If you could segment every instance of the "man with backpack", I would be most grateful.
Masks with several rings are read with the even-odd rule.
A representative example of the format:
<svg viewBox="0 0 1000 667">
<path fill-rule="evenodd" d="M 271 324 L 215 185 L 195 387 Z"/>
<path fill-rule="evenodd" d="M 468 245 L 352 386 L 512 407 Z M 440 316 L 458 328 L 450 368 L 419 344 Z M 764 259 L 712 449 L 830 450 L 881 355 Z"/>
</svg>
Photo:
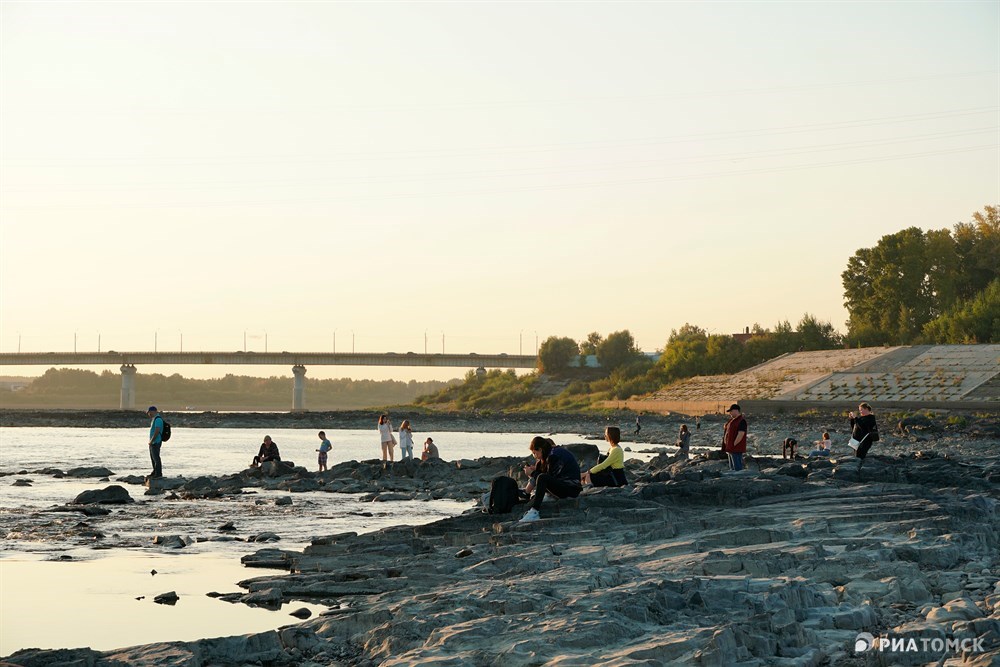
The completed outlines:
<svg viewBox="0 0 1000 667">
<path fill-rule="evenodd" d="M 162 466 L 160 453 L 165 429 L 165 422 L 155 406 L 150 406 L 146 412 L 146 415 L 151 418 L 148 444 L 150 457 L 153 469 L 151 474 L 146 479 L 148 480 L 162 478 Z"/>
</svg>

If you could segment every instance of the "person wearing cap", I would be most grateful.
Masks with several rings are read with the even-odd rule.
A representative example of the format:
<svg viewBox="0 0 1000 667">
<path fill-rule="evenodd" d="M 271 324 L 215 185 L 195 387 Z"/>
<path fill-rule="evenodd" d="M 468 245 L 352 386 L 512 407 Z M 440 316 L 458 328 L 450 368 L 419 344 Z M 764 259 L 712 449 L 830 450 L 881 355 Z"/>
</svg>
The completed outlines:
<svg viewBox="0 0 1000 667">
<path fill-rule="evenodd" d="M 148 444 L 150 457 L 152 464 L 152 472 L 148 477 L 148 479 L 162 478 L 162 465 L 160 453 L 162 444 L 163 422 L 162 418 L 158 413 L 156 406 L 151 406 L 147 409 L 146 413 L 151 419 Z"/>
<path fill-rule="evenodd" d="M 747 423 L 738 404 L 732 404 L 727 411 L 730 417 L 724 427 L 723 450 L 728 456 L 731 470 L 736 471 L 744 470 L 743 455 L 746 451 L 747 431 Z"/>
</svg>

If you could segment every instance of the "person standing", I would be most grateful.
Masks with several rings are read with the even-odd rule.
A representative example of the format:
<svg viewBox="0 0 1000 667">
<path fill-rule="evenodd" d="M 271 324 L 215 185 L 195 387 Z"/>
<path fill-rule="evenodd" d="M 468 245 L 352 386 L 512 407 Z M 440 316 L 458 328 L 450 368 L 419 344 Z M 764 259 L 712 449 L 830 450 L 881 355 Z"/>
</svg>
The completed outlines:
<svg viewBox="0 0 1000 667">
<path fill-rule="evenodd" d="M 685 460 L 689 459 L 690 443 L 691 434 L 686 424 L 682 424 L 680 427 L 677 443 L 679 450 L 678 455 L 680 459 Z"/>
<path fill-rule="evenodd" d="M 151 418 L 148 443 L 150 457 L 152 465 L 152 472 L 147 478 L 147 480 L 161 478 L 162 474 L 161 449 L 162 443 L 163 426 L 164 422 L 155 406 L 151 406 L 146 410 L 146 415 Z"/>
<path fill-rule="evenodd" d="M 328 453 L 332 448 L 331 442 L 327 439 L 324 431 L 320 431 L 318 434 L 321 444 L 320 448 L 316 450 L 318 453 L 318 471 L 321 472 L 328 470 Z"/>
<path fill-rule="evenodd" d="M 695 419 L 696 430 L 700 430 L 700 416 L 696 416 Z"/>
<path fill-rule="evenodd" d="M 394 461 L 394 447 L 396 443 L 395 438 L 392 433 L 392 426 L 387 414 L 382 414 L 379 418 L 377 428 L 378 428 L 381 445 L 382 462 L 390 461 Z"/>
<path fill-rule="evenodd" d="M 411 426 L 409 420 L 404 420 L 401 424 L 399 430 L 399 443 L 401 450 L 401 460 L 405 459 L 409 460 L 413 460 L 413 436 Z"/>
<path fill-rule="evenodd" d="M 634 435 L 638 436 L 641 430 L 641 413 L 636 415 L 635 422 L 635 428 Z"/>
<path fill-rule="evenodd" d="M 859 467 L 863 462 L 873 443 L 879 440 L 877 423 L 870 404 L 864 402 L 859 405 L 859 414 L 856 418 L 854 411 L 849 412 L 850 425 L 852 430 L 852 438 L 859 443 L 855 451 L 855 456 L 860 459 Z"/>
<path fill-rule="evenodd" d="M 728 454 L 730 469 L 734 471 L 744 470 L 743 461 L 743 456 L 746 451 L 747 437 L 747 420 L 742 416 L 741 407 L 737 404 L 732 404 L 727 411 L 730 417 L 724 427 L 723 450 Z"/>
</svg>

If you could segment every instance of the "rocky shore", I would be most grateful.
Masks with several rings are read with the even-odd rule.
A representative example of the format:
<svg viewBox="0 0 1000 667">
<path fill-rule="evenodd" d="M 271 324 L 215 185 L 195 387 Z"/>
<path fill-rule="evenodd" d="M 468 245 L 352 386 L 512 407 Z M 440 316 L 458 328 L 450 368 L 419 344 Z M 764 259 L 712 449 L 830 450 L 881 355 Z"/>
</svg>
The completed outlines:
<svg viewBox="0 0 1000 667">
<path fill-rule="evenodd" d="M 236 637 L 155 644 L 108 651 L 77 649 L 20 651 L 2 660 L 13 665 L 415 665 L 836 665 L 1000 665 L 1000 460 L 996 421 L 983 417 L 950 424 L 943 420 L 906 424 L 906 433 L 886 436 L 860 470 L 854 458 L 784 460 L 764 452 L 753 456 L 747 471 L 731 474 L 715 451 L 683 462 L 668 454 L 626 463 L 632 484 L 622 489 L 587 489 L 577 500 L 545 501 L 539 523 L 517 524 L 521 512 L 496 516 L 478 511 L 424 525 L 318 536 L 302 550 L 247 544 L 246 567 L 281 567 L 286 574 L 246 578 L 238 591 L 221 591 L 216 595 L 236 604 L 314 603 L 328 611 L 274 631 Z M 144 493 L 165 497 L 214 498 L 239 495 L 249 488 L 347 493 L 382 502 L 441 497 L 475 499 L 498 473 L 519 477 L 518 458 L 485 458 L 474 461 L 409 463 L 385 468 L 377 461 L 349 462 L 319 474 L 292 466 L 249 470 L 229 476 L 155 482 Z M 761 450 L 780 434 L 823 427 L 778 418 L 754 421 Z M 69 511 L 132 499 L 113 489 L 106 500 L 93 496 L 65 504 Z M 597 448 L 583 443 L 574 447 L 577 457 L 590 460 Z M 134 489 L 141 479 L 111 479 Z M 97 528 L 102 519 L 98 511 L 87 519 Z"/>
</svg>

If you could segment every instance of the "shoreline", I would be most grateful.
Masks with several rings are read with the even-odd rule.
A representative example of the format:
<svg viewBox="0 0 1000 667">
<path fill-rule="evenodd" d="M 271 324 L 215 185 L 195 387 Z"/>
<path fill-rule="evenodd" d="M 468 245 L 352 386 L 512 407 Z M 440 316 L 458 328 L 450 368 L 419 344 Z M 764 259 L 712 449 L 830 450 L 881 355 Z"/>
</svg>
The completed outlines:
<svg viewBox="0 0 1000 667">
<path fill-rule="evenodd" d="M 25 667 L 76 661 L 86 664 L 183 664 L 252 663 L 381 666 L 464 664 L 541 665 L 626 664 L 785 665 L 866 664 L 853 648 L 859 633 L 937 639 L 951 636 L 979 642 L 980 650 L 952 656 L 974 666 L 1000 661 L 1000 456 L 959 458 L 912 452 L 901 456 L 871 455 L 860 473 L 855 459 L 761 459 L 744 474 L 727 474 L 725 463 L 707 456 L 684 462 L 664 455 L 634 469 L 630 487 L 587 489 L 576 499 L 543 503 L 541 522 L 519 524 L 520 513 L 495 517 L 475 511 L 417 526 L 395 526 L 364 534 L 345 532 L 315 537 L 303 550 L 264 544 L 240 560 L 249 567 L 281 567 L 285 572 L 253 576 L 238 582 L 246 594 L 232 594 L 233 602 L 310 603 L 327 608 L 319 616 L 275 630 L 214 639 L 166 642 L 102 651 L 87 648 L 19 651 L 4 660 Z M 893 664 L 924 664 L 941 658 L 926 651 L 889 657 Z"/>
<path fill-rule="evenodd" d="M 883 422 L 883 437 L 860 471 L 854 458 L 782 460 L 779 437 L 797 428 L 812 432 L 833 416 L 755 416 L 751 434 L 765 444 L 744 473 L 730 474 L 715 452 L 682 462 L 667 454 L 627 462 L 631 484 L 623 489 L 588 489 L 576 500 L 544 502 L 539 523 L 517 524 L 521 512 L 496 517 L 473 511 L 421 525 L 392 525 L 370 532 L 316 532 L 304 548 L 242 543 L 245 567 L 283 567 L 281 573 L 249 574 L 227 598 L 242 605 L 261 601 L 317 604 L 328 611 L 280 629 L 213 639 L 166 642 L 101 651 L 85 648 L 20 651 L 4 660 L 27 667 L 80 660 L 80 664 L 269 663 L 400 667 L 404 665 L 675 664 L 728 665 L 737 662 L 758 665 L 862 664 L 881 659 L 901 665 L 936 662 L 941 654 L 857 655 L 852 647 L 859 633 L 926 638 L 982 639 L 983 651 L 964 655 L 970 665 L 997 664 L 1000 651 L 1000 425 L 986 417 L 951 423 L 942 418 L 910 424 L 908 434 L 892 434 L 892 424 Z M 349 461 L 324 472 L 271 477 L 264 471 L 186 481 L 174 489 L 153 489 L 149 503 L 202 502 L 208 507 L 245 496 L 244 485 L 289 495 L 295 508 L 321 483 L 323 491 L 363 493 L 372 508 L 452 491 L 474 499 L 495 475 L 511 469 L 519 457 L 484 457 L 479 460 L 393 466 L 387 475 L 377 461 Z M 644 419 L 643 430 L 674 435 L 679 418 Z M 237 521 L 242 535 L 260 530 L 260 523 Z M 279 516 L 278 496 L 256 496 L 270 499 L 265 506 Z M 598 448 L 578 443 L 578 458 Z M 95 530 L 107 519 L 86 517 Z M 722 425 L 703 420 L 702 433 Z M 491 416 L 497 430 L 510 425 Z M 371 412 L 358 415 L 370 428 Z"/>
</svg>

